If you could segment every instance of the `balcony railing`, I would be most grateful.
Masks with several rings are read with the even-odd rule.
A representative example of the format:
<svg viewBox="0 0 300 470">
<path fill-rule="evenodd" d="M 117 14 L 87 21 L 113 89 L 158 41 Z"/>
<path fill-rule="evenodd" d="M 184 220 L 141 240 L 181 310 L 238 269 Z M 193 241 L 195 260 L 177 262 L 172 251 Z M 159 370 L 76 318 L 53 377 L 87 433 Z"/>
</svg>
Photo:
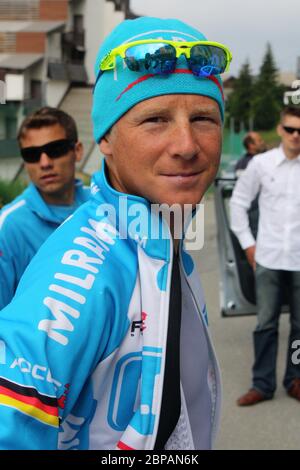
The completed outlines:
<svg viewBox="0 0 300 470">
<path fill-rule="evenodd" d="M 84 47 L 85 43 L 85 31 L 68 31 L 70 32 L 63 33 L 62 38 L 63 44 L 70 45 L 74 47 Z"/>
<path fill-rule="evenodd" d="M 67 80 L 73 83 L 87 83 L 88 78 L 86 70 L 84 65 L 81 61 L 75 62 L 77 61 L 64 62 L 58 61 L 53 59 L 48 62 L 48 77 L 54 80 Z"/>
</svg>

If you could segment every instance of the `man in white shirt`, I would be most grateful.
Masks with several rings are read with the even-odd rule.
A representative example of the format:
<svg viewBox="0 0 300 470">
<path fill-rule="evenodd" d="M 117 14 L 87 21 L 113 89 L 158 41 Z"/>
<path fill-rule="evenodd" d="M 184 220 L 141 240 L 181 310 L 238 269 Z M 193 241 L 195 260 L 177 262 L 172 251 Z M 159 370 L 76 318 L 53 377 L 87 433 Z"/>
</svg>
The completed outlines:
<svg viewBox="0 0 300 470">
<path fill-rule="evenodd" d="M 288 347 L 286 371 L 283 383 L 289 395 L 300 401 L 300 366 L 293 358 L 293 352 L 300 339 L 300 108 L 287 107 L 283 110 L 277 131 L 282 141 L 279 147 L 254 157 L 237 183 L 230 203 L 231 213 L 231 228 L 238 238 L 249 262 L 255 271 L 258 314 L 258 322 L 254 334 L 254 352 L 253 381 L 252 388 L 236 402 L 240 406 L 248 406 L 272 398 L 276 388 L 276 361 L 278 342 L 278 331 L 282 291 L 287 290 L 289 304 L 291 328 Z M 249 227 L 248 210 L 253 200 L 259 194 L 260 215 L 257 239 L 256 243 Z"/>
</svg>

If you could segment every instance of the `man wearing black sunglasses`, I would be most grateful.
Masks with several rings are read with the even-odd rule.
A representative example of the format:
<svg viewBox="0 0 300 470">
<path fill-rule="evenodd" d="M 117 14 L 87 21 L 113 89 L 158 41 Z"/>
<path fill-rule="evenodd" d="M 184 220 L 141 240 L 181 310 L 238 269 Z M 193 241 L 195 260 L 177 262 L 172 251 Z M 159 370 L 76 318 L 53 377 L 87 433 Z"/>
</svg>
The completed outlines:
<svg viewBox="0 0 300 470">
<path fill-rule="evenodd" d="M 76 125 L 72 117 L 59 109 L 44 107 L 25 119 L 20 128 L 18 136 L 21 155 L 31 183 L 27 189 L 13 201 L 2 209 L 0 213 L 0 310 L 11 301 L 20 279 L 26 267 L 41 245 L 51 233 L 89 197 L 89 189 L 83 187 L 82 182 L 74 179 L 75 171 L 75 163 L 81 159 L 83 150 L 82 144 L 78 140 Z"/>
<path fill-rule="evenodd" d="M 237 236 L 249 262 L 255 271 L 258 323 L 254 333 L 254 354 L 253 379 L 252 388 L 244 395 L 240 397 L 237 403 L 240 406 L 250 406 L 273 397 L 276 387 L 276 360 L 278 345 L 278 331 L 282 300 L 282 292 L 286 292 L 290 309 L 290 321 L 291 327 L 289 340 L 285 374 L 283 383 L 288 395 L 300 401 L 300 367 L 294 353 L 300 341 L 300 178 L 300 108 L 287 107 L 283 110 L 277 131 L 281 139 L 281 146 L 254 157 L 238 181 L 231 202 L 231 227 Z M 258 192 L 260 213 L 259 220 L 258 235 L 256 243 L 250 230 L 247 211 Z"/>
</svg>

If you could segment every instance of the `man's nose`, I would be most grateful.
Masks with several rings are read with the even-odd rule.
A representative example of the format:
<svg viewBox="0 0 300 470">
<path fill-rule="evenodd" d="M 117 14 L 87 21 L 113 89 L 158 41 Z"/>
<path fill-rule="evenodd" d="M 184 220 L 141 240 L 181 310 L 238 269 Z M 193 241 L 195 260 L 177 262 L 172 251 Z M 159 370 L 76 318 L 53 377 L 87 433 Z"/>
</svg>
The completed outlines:
<svg viewBox="0 0 300 470">
<path fill-rule="evenodd" d="M 40 166 L 41 168 L 45 168 L 52 167 L 53 165 L 53 163 L 49 156 L 48 157 L 47 153 L 43 152 L 40 157 Z"/>
<path fill-rule="evenodd" d="M 184 124 L 176 126 L 172 138 L 171 151 L 172 155 L 181 157 L 187 160 L 192 159 L 199 151 L 199 146 L 198 141 L 196 137 L 195 132 L 192 128 L 191 124 Z"/>
</svg>

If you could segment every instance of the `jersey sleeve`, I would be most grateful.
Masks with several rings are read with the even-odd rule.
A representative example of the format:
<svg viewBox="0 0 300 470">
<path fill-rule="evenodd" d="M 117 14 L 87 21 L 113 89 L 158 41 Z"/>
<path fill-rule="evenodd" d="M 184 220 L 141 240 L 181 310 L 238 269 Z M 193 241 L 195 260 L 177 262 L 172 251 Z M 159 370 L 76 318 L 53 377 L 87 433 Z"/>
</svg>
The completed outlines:
<svg viewBox="0 0 300 470">
<path fill-rule="evenodd" d="M 14 295 L 16 289 L 18 276 L 17 271 L 16 262 L 21 261 L 15 259 L 10 243 L 11 238 L 9 233 L 4 229 L 0 229 L 0 310 L 4 308 L 12 299 Z"/>
<path fill-rule="evenodd" d="M 50 237 L 29 266 L 20 282 L 16 295 L 11 303 L 0 312 L 0 449 L 57 449 L 60 424 L 78 402 L 81 393 L 99 361 L 107 356 L 116 348 L 128 324 L 116 322 L 116 310 L 115 300 L 107 281 L 107 276 L 103 275 L 104 264 L 102 259 L 85 250 L 72 249 L 58 250 L 57 246 L 65 241 L 64 230 L 61 235 Z"/>
</svg>

